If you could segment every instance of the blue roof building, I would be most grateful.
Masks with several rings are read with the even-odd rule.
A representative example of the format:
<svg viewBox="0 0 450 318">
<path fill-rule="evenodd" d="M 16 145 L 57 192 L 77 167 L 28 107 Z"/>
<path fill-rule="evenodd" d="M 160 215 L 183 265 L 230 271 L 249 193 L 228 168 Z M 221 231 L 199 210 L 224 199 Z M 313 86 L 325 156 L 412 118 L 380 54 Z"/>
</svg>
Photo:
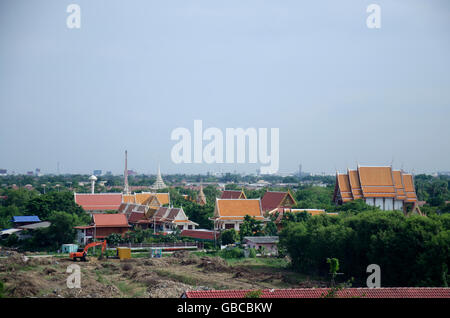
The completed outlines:
<svg viewBox="0 0 450 318">
<path fill-rule="evenodd" d="M 11 222 L 16 223 L 28 223 L 41 222 L 41 221 L 38 216 L 13 216 Z"/>
</svg>

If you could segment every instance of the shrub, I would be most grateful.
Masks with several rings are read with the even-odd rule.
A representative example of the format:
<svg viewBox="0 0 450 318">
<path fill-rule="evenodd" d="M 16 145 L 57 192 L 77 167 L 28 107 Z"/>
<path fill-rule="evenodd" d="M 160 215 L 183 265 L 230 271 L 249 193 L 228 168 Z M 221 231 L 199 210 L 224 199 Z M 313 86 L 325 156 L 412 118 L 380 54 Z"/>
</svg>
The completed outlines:
<svg viewBox="0 0 450 318">
<path fill-rule="evenodd" d="M 226 249 L 222 250 L 219 252 L 219 256 L 225 259 L 239 258 L 243 258 L 245 255 L 244 256 L 244 251 L 241 249 L 236 247 L 231 249 Z"/>
<path fill-rule="evenodd" d="M 233 244 L 238 240 L 238 236 L 237 232 L 233 229 L 227 229 L 229 230 L 225 230 L 221 235 L 221 240 L 223 245 Z"/>
<path fill-rule="evenodd" d="M 260 298 L 262 294 L 262 290 L 253 290 L 255 291 L 250 291 L 245 294 L 244 298 Z"/>
<path fill-rule="evenodd" d="M 250 248 L 249 251 L 249 257 L 251 258 L 255 258 L 256 256 L 256 250 L 254 248 Z"/>
<path fill-rule="evenodd" d="M 357 284 L 364 285 L 367 276 L 366 269 L 369 264 L 377 264 L 382 268 L 383 286 L 445 286 L 448 282 L 448 270 L 450 262 L 449 252 L 450 238 L 449 222 L 446 217 L 437 215 L 428 217 L 418 216 L 404 217 L 401 212 L 383 211 L 374 210 L 355 214 L 344 214 L 337 217 L 323 216 L 314 216 L 303 222 L 287 222 L 280 235 L 280 246 L 290 257 L 294 268 L 305 274 L 315 274 L 325 276 L 329 274 L 329 267 L 326 262 L 327 258 L 334 258 L 339 259 L 339 271 L 343 273 L 342 279 L 355 278 Z"/>
<path fill-rule="evenodd" d="M 123 242 L 123 239 L 121 235 L 117 233 L 110 233 L 106 238 L 107 243 L 110 245 L 117 245 Z"/>
</svg>

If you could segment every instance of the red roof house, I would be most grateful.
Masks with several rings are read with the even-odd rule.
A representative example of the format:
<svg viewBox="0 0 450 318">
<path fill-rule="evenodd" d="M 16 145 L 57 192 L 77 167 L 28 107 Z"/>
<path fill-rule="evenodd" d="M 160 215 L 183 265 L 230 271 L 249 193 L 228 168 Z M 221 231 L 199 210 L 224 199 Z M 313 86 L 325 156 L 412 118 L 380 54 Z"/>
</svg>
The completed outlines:
<svg viewBox="0 0 450 318">
<path fill-rule="evenodd" d="M 336 292 L 336 298 L 450 298 L 450 288 L 427 288 L 404 287 L 400 288 L 348 288 L 340 290 Z M 323 298 L 328 295 L 331 289 L 327 288 L 304 288 L 300 289 L 268 289 L 262 290 L 261 298 Z M 184 298 L 245 298 L 248 293 L 253 290 L 205 290 L 203 291 L 187 291 L 181 296 Z"/>
<path fill-rule="evenodd" d="M 113 233 L 124 234 L 128 231 L 130 227 L 125 214 L 93 214 L 93 224 L 86 226 L 79 226 L 75 227 L 79 232 L 78 237 L 78 241 L 85 244 L 90 239 L 104 239 L 109 235 Z"/>
<path fill-rule="evenodd" d="M 93 194 L 89 193 L 75 193 L 74 196 L 75 202 L 79 205 L 86 211 L 92 213 L 98 213 L 108 211 L 114 211 L 118 210 L 122 202 L 122 193 L 97 193 Z"/>
<path fill-rule="evenodd" d="M 262 209 L 264 212 L 268 212 L 282 207 L 286 207 L 288 208 L 293 206 L 296 204 L 295 200 L 289 191 L 285 192 L 277 192 L 267 191 L 261 200 Z"/>
</svg>

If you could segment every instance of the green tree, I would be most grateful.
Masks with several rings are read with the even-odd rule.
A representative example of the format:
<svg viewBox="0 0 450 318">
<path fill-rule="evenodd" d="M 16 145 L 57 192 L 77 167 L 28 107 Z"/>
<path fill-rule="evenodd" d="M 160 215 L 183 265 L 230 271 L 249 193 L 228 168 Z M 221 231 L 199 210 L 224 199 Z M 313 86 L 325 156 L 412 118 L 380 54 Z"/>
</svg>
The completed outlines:
<svg viewBox="0 0 450 318">
<path fill-rule="evenodd" d="M 335 284 L 335 277 L 337 276 L 339 268 L 339 260 L 336 258 L 327 258 L 327 260 L 326 260 L 329 265 L 329 273 L 331 276 L 331 283 L 333 287 Z"/>
<path fill-rule="evenodd" d="M 60 211 L 54 211 L 49 214 L 48 220 L 51 224 L 48 228 L 44 228 L 33 231 L 33 235 L 32 239 L 30 243 L 32 247 L 37 248 L 49 248 L 55 250 L 59 248 L 62 244 L 66 244 L 73 243 L 75 239 L 76 235 L 76 229 L 73 228 L 79 223 L 77 216 L 66 212 Z"/>
<path fill-rule="evenodd" d="M 264 227 L 264 235 L 269 236 L 276 236 L 278 231 L 277 228 L 276 224 L 272 221 L 269 222 L 268 221 Z"/>
<path fill-rule="evenodd" d="M 233 244 L 238 240 L 238 236 L 237 232 L 233 229 L 230 229 L 223 231 L 221 235 L 221 240 L 223 245 Z"/>
<path fill-rule="evenodd" d="M 123 239 L 121 234 L 117 233 L 110 233 L 106 238 L 106 242 L 107 240 L 108 245 L 114 246 L 119 244 L 123 242 Z"/>
<path fill-rule="evenodd" d="M 242 242 L 244 237 L 247 236 L 261 236 L 264 234 L 262 228 L 262 222 L 248 215 L 246 215 L 243 222 L 240 226 L 239 229 L 239 233 L 241 242 Z"/>
</svg>

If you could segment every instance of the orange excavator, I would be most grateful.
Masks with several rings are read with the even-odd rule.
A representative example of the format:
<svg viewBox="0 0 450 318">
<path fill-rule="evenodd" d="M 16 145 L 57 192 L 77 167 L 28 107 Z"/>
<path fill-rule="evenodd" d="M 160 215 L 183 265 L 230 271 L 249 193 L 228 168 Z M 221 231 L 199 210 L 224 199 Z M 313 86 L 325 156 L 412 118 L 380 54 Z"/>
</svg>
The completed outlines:
<svg viewBox="0 0 450 318">
<path fill-rule="evenodd" d="M 82 261 L 86 261 L 87 259 L 87 254 L 88 250 L 92 247 L 101 245 L 102 247 L 101 254 L 99 258 L 100 259 L 104 258 L 103 257 L 103 254 L 106 248 L 107 241 L 106 240 L 102 242 L 94 242 L 87 244 L 83 249 L 79 248 L 77 252 L 72 252 L 70 253 L 70 257 L 73 261 L 77 261 L 75 260 L 79 259 Z"/>
</svg>

